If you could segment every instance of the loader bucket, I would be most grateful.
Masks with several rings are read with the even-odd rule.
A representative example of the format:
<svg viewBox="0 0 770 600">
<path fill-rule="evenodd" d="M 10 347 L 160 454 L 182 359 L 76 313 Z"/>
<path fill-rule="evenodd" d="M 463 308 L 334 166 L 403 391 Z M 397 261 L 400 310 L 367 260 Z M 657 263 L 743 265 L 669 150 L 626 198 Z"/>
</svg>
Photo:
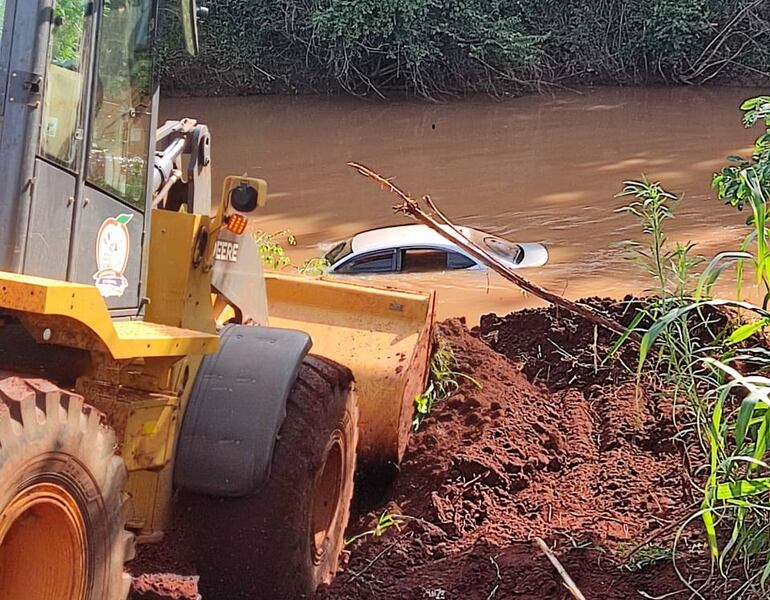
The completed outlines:
<svg viewBox="0 0 770 600">
<path fill-rule="evenodd" d="M 400 461 L 405 450 L 413 417 L 415 396 L 424 389 L 429 367 L 432 325 L 434 314 L 434 293 L 422 294 L 271 273 L 266 275 L 269 326 L 292 328 L 308 332 L 314 341 L 311 352 L 334 360 L 350 368 L 354 374 L 360 410 L 358 456 L 361 465 L 374 466 Z"/>
</svg>

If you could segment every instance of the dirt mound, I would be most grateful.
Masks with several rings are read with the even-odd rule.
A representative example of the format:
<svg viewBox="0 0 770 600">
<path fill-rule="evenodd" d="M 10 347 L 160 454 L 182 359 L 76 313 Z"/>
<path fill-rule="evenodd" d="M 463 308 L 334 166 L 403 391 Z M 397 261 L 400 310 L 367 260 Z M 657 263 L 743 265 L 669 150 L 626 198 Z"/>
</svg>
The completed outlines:
<svg viewBox="0 0 770 600">
<path fill-rule="evenodd" d="M 636 366 L 636 359 L 633 349 L 629 346 L 624 347 L 616 360 L 606 364 L 602 363 L 618 336 L 582 318 L 575 318 L 569 313 L 556 307 L 543 309 L 529 309 L 516 312 L 503 317 L 493 314 L 482 315 L 479 326 L 472 331 L 498 352 L 520 363 L 526 376 L 533 382 L 545 382 L 552 388 L 584 387 L 588 385 L 610 385 L 633 380 L 633 371 Z M 627 296 L 622 302 L 596 298 L 580 301 L 627 327 L 632 322 L 641 307 L 639 300 Z"/>
<path fill-rule="evenodd" d="M 343 569 L 332 585 L 319 591 L 318 597 L 327 600 L 388 599 L 557 600 L 570 598 L 557 573 L 533 541 L 540 536 L 553 549 L 582 592 L 592 600 L 624 600 L 646 594 L 658 596 L 683 588 L 672 566 L 668 549 L 677 523 L 692 512 L 694 500 L 678 446 L 674 443 L 670 403 L 647 389 L 637 395 L 633 375 L 621 362 L 600 364 L 612 342 L 610 336 L 590 324 L 553 309 L 537 309 L 499 317 L 488 314 L 471 334 L 458 319 L 439 324 L 437 334 L 453 346 L 457 370 L 476 378 L 482 389 L 461 378 L 458 393 L 438 405 L 412 439 L 400 472 L 385 496 L 349 525 L 349 537 L 376 529 L 378 517 L 388 511 L 398 522 L 377 535 L 366 534 L 347 546 Z M 134 572 L 145 572 L 155 563 L 156 570 L 184 565 L 175 554 L 185 543 L 169 550 L 158 549 L 155 558 L 143 551 Z M 637 303 L 629 299 L 622 303 L 591 299 L 590 303 L 626 324 L 632 321 Z M 626 348 L 619 358 L 634 368 L 633 348 Z M 139 594 L 135 597 L 147 600 L 156 596 Z"/>
<path fill-rule="evenodd" d="M 592 386 L 614 386 L 624 382 L 634 381 L 638 355 L 634 347 L 626 342 L 611 360 L 605 360 L 617 340 L 617 335 L 584 319 L 576 317 L 557 307 L 522 310 L 503 316 L 488 314 L 482 316 L 478 327 L 473 328 L 472 333 L 486 342 L 490 347 L 521 365 L 523 371 L 530 381 L 546 383 L 551 390 L 570 388 L 582 389 Z M 732 317 L 730 312 L 722 307 L 703 306 L 698 313 L 690 313 L 690 336 L 704 345 L 711 343 Z M 627 327 L 631 325 L 647 301 L 627 295 L 622 301 L 596 297 L 579 300 L 579 302 Z M 647 330 L 653 322 L 645 315 L 635 327 Z"/>
<path fill-rule="evenodd" d="M 400 532 L 391 526 L 381 537 L 367 536 L 351 544 L 348 570 L 318 596 L 327 599 L 388 598 L 466 598 L 470 600 L 494 598 L 552 599 L 569 597 L 554 570 L 532 541 L 541 536 L 552 547 L 585 595 L 592 599 L 622 600 L 637 596 L 639 589 L 654 596 L 682 588 L 663 547 L 671 536 L 661 535 L 654 546 L 626 561 L 624 555 L 660 529 L 660 524 L 680 521 L 693 501 L 683 480 L 682 457 L 671 439 L 671 406 L 645 391 L 637 397 L 634 385 L 619 367 L 609 367 L 600 378 L 580 360 L 563 369 L 550 352 L 536 351 L 550 337 L 573 356 L 583 353 L 586 334 L 593 340 L 593 326 L 560 317 L 562 328 L 554 331 L 552 313 L 528 310 L 520 319 L 496 320 L 497 343 L 509 355 L 524 358 L 513 362 L 470 333 L 456 320 L 441 324 L 437 333 L 453 346 L 458 369 L 479 380 L 481 390 L 466 381 L 452 398 L 436 407 L 432 416 L 412 439 L 408 453 L 390 493 L 390 502 L 383 510 L 402 515 Z M 350 527 L 351 534 L 371 529 L 377 510 Z M 491 330 L 489 317 L 478 333 L 483 339 Z M 546 387 L 542 374 L 551 366 L 551 376 Z"/>
</svg>

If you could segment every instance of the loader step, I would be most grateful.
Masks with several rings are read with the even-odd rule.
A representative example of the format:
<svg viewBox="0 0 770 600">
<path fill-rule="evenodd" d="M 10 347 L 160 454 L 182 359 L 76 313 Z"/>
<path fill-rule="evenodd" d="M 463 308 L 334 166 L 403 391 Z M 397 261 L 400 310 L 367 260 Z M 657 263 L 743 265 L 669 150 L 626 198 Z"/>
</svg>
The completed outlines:
<svg viewBox="0 0 770 600">
<path fill-rule="evenodd" d="M 34 314 L 35 319 L 25 319 L 26 328 L 40 332 L 35 337 L 41 341 L 92 350 L 105 350 L 115 359 L 186 356 L 192 354 L 206 354 L 217 351 L 219 338 L 216 333 L 203 332 L 143 321 L 113 321 L 98 290 L 93 286 L 0 271 L 0 310 L 10 311 L 22 317 Z"/>
</svg>

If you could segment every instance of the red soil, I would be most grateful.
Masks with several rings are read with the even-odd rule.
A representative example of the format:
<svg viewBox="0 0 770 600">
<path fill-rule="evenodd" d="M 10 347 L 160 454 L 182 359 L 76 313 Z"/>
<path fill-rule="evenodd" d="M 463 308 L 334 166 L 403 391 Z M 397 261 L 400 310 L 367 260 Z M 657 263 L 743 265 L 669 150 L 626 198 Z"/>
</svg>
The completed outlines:
<svg viewBox="0 0 770 600">
<path fill-rule="evenodd" d="M 503 318 L 488 314 L 472 334 L 457 319 L 440 324 L 437 334 L 453 346 L 457 370 L 470 375 L 482 385 L 481 389 L 461 378 L 459 392 L 437 406 L 412 439 L 399 474 L 375 509 L 350 522 L 349 536 L 369 530 L 384 510 L 403 517 L 380 537 L 365 536 L 348 546 L 345 566 L 331 586 L 319 591 L 318 597 L 327 600 L 385 599 L 556 600 L 571 598 L 557 573 L 533 541 L 536 536 L 545 539 L 586 597 L 592 600 L 618 600 L 639 597 L 640 590 L 653 597 L 684 588 L 665 553 L 676 531 L 672 526 L 692 511 L 693 499 L 679 447 L 674 443 L 670 403 L 645 389 L 637 399 L 633 375 L 618 362 L 601 367 L 612 338 L 587 323 L 550 308 L 518 312 Z M 597 304 L 624 322 L 632 320 L 621 305 L 602 302 Z M 627 555 L 648 539 L 653 541 L 629 559 Z M 631 349 L 620 357 L 634 368 Z M 146 600 L 157 596 L 136 595 Z"/>
<path fill-rule="evenodd" d="M 172 574 L 165 574 L 149 575 L 145 574 L 137 577 L 133 580 L 133 587 L 131 599 L 138 598 L 145 600 L 200 600 L 197 590 L 197 577 L 183 576 Z"/>
<path fill-rule="evenodd" d="M 593 600 L 627 600 L 642 591 L 654 596 L 684 588 L 667 558 L 643 564 L 642 558 L 656 556 L 647 549 L 625 558 L 638 544 L 658 533 L 653 545 L 660 555 L 675 533 L 672 528 L 659 534 L 664 525 L 682 520 L 692 503 L 679 449 L 672 441 L 671 405 L 645 390 L 637 400 L 633 375 L 617 363 L 603 369 L 599 366 L 611 339 L 589 325 L 550 308 L 516 313 L 504 318 L 488 315 L 472 336 L 458 320 L 442 323 L 437 334 L 453 346 L 458 370 L 476 377 L 482 389 L 464 381 L 458 393 L 438 407 L 413 439 L 385 509 L 406 516 L 399 532 L 392 528 L 379 538 L 367 537 L 351 545 L 348 568 L 319 596 L 328 600 L 390 598 L 408 599 L 433 598 L 553 600 L 570 597 L 561 579 L 534 542 L 535 537 L 546 539 L 585 596 Z M 351 533 L 368 530 L 377 510 L 350 527 Z M 495 351 L 481 339 L 487 339 L 508 357 Z M 623 309 L 616 305 L 613 311 L 618 318 Z"/>
</svg>

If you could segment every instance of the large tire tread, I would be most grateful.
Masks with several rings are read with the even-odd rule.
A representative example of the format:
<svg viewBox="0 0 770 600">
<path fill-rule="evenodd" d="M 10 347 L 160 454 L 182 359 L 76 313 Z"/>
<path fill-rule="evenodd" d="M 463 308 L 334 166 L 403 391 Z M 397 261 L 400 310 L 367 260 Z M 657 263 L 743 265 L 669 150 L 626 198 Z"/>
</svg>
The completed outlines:
<svg viewBox="0 0 770 600">
<path fill-rule="evenodd" d="M 185 499 L 187 513 L 194 518 L 195 560 L 200 577 L 200 590 L 205 600 L 285 600 L 311 597 L 318 584 L 330 581 L 336 572 L 352 499 L 358 412 L 351 374 L 348 369 L 326 359 L 310 355 L 304 359 L 287 402 L 287 416 L 276 441 L 270 477 L 255 494 L 245 498 L 228 499 L 197 496 Z M 345 453 L 341 491 L 333 525 L 324 543 L 325 552 L 314 562 L 309 545 L 309 514 L 315 478 L 322 472 L 329 441 L 340 428 L 344 429 Z"/>
<path fill-rule="evenodd" d="M 128 476 L 122 459 L 115 454 L 116 442 L 114 431 L 104 424 L 103 414 L 85 402 L 81 396 L 60 388 L 48 380 L 0 371 L 0 512 L 20 492 L 35 482 L 53 480 L 72 488 L 72 494 L 79 498 L 79 508 L 86 526 L 91 566 L 91 584 L 83 600 L 126 600 L 132 579 L 124 570 L 124 563 L 134 557 L 134 537 L 125 528 L 125 497 L 122 490 Z"/>
</svg>

